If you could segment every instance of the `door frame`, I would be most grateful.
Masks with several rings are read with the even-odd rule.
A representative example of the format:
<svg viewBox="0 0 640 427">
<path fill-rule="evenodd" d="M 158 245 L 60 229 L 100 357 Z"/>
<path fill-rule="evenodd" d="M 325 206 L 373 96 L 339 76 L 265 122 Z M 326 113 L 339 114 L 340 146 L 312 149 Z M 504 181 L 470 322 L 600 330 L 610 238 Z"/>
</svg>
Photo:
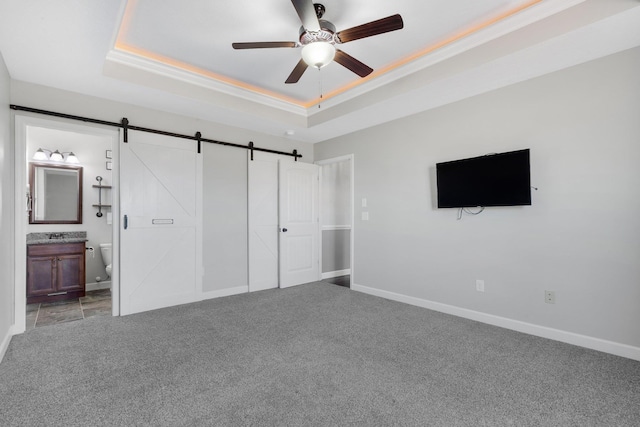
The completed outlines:
<svg viewBox="0 0 640 427">
<path fill-rule="evenodd" d="M 350 161 L 350 198 L 351 210 L 350 249 L 350 287 L 352 288 L 355 282 L 355 252 L 354 248 L 355 222 L 355 183 L 354 154 L 349 154 L 332 158 L 315 161 L 314 164 L 320 165 L 320 188 L 319 192 L 320 202 L 319 210 L 321 227 L 320 228 L 319 248 L 320 264 L 320 272 L 322 277 L 322 255 L 323 251 L 322 226 L 324 219 L 322 216 L 322 209 L 323 205 L 322 194 L 323 179 L 321 166 L 334 163 L 338 163 L 346 161 Z"/>
<path fill-rule="evenodd" d="M 13 122 L 14 126 L 14 183 L 15 193 L 14 228 L 15 232 L 14 239 L 14 322 L 11 332 L 12 336 L 26 331 L 26 235 L 28 222 L 26 212 L 26 186 L 22 184 L 27 182 L 27 127 L 39 127 L 91 135 L 111 137 L 112 141 L 112 151 L 113 157 L 112 168 L 112 210 L 113 214 L 112 237 L 113 270 L 111 279 L 112 299 L 112 316 L 119 316 L 119 237 L 117 232 L 119 225 L 119 150 L 120 131 L 98 125 L 94 126 L 72 123 L 64 119 L 46 119 L 27 114 L 15 114 Z"/>
</svg>

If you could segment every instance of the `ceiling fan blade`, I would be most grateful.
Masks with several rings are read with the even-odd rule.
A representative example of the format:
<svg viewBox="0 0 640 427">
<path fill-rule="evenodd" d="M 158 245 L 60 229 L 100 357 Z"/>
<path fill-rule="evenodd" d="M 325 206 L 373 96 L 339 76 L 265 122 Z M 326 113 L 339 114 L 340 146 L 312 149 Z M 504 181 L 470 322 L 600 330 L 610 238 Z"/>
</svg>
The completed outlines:
<svg viewBox="0 0 640 427">
<path fill-rule="evenodd" d="M 320 31 L 320 26 L 319 21 L 317 17 L 315 8 L 312 0 L 291 0 L 294 7 L 300 19 L 305 30 L 310 31 Z"/>
<path fill-rule="evenodd" d="M 293 48 L 297 47 L 297 42 L 286 42 L 280 41 L 278 42 L 246 42 L 232 43 L 232 47 L 235 49 L 247 49 L 270 48 Z"/>
<path fill-rule="evenodd" d="M 334 61 L 338 63 L 353 72 L 357 74 L 361 77 L 365 77 L 371 73 L 373 69 L 344 52 L 336 48 L 336 53 L 334 59 Z"/>
<path fill-rule="evenodd" d="M 376 35 L 401 29 L 403 28 L 403 18 L 398 14 L 387 17 L 351 28 L 336 33 L 336 37 L 340 43 L 344 43 Z"/>
<path fill-rule="evenodd" d="M 302 58 L 298 63 L 285 82 L 287 84 L 297 83 L 303 74 L 306 70 L 308 66 L 304 61 Z"/>
</svg>

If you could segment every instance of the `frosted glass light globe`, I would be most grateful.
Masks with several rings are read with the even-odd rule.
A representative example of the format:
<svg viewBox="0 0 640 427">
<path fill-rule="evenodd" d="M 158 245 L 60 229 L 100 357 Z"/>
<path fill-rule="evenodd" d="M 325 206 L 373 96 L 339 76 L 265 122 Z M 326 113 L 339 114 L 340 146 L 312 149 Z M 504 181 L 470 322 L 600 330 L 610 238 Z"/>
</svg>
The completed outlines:
<svg viewBox="0 0 640 427">
<path fill-rule="evenodd" d="M 58 151 L 60 150 L 57 150 L 53 152 L 50 157 L 50 160 L 55 161 L 62 161 L 63 159 L 63 155 Z"/>
<path fill-rule="evenodd" d="M 79 160 L 76 155 L 72 152 L 70 152 L 66 159 L 67 164 L 68 163 L 77 164 L 79 163 Z"/>
<path fill-rule="evenodd" d="M 316 41 L 303 46 L 301 54 L 303 59 L 307 65 L 320 69 L 333 61 L 336 51 L 335 46 L 330 43 L 323 41 Z"/>
<path fill-rule="evenodd" d="M 43 149 L 39 148 L 36 152 L 33 157 L 33 160 L 44 161 L 48 160 L 49 158 L 49 156 L 45 153 Z"/>
</svg>

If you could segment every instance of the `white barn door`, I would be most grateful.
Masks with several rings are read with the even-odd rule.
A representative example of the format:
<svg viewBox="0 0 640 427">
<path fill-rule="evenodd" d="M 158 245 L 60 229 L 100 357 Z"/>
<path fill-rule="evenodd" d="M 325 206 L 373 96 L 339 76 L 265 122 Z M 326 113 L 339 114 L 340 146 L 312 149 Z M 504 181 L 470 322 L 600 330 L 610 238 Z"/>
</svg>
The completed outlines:
<svg viewBox="0 0 640 427">
<path fill-rule="evenodd" d="M 279 238 L 280 272 L 280 287 L 282 288 L 320 280 L 319 253 L 319 166 L 312 164 L 282 160 L 279 164 L 279 207 L 280 229 Z"/>
<path fill-rule="evenodd" d="M 280 156 L 273 154 L 254 151 L 252 161 L 250 151 L 248 155 L 248 218 L 249 288 L 250 292 L 268 289 L 277 288 L 279 282 L 278 269 L 278 160 Z"/>
<path fill-rule="evenodd" d="M 129 131 L 128 143 L 121 143 L 121 187 L 120 264 L 121 314 L 123 315 L 197 301 L 201 290 L 202 275 L 198 274 L 202 256 L 201 243 L 202 158 L 196 153 L 196 144 L 186 140 L 142 132 Z"/>
</svg>

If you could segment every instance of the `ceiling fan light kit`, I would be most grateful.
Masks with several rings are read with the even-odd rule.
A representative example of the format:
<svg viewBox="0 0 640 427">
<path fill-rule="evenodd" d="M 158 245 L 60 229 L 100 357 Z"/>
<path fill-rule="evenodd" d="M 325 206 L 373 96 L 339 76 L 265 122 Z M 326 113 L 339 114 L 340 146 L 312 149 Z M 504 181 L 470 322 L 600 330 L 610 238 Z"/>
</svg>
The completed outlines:
<svg viewBox="0 0 640 427">
<path fill-rule="evenodd" d="M 399 14 L 394 15 L 354 27 L 338 32 L 332 23 L 321 19 L 325 12 L 325 7 L 321 4 L 315 4 L 310 0 L 291 0 L 302 23 L 300 30 L 299 42 L 248 42 L 232 43 L 233 49 L 279 48 L 283 47 L 292 48 L 302 47 L 301 58 L 285 82 L 286 84 L 297 83 L 308 66 L 320 69 L 334 61 L 338 63 L 361 77 L 367 77 L 374 69 L 336 48 L 335 44 L 340 44 L 392 31 L 403 29 L 403 20 Z"/>
<path fill-rule="evenodd" d="M 318 41 L 307 44 L 303 47 L 301 52 L 304 62 L 308 65 L 319 69 L 329 64 L 334 58 L 336 53 L 336 49 L 334 45 L 328 42 L 322 41 Z"/>
</svg>

